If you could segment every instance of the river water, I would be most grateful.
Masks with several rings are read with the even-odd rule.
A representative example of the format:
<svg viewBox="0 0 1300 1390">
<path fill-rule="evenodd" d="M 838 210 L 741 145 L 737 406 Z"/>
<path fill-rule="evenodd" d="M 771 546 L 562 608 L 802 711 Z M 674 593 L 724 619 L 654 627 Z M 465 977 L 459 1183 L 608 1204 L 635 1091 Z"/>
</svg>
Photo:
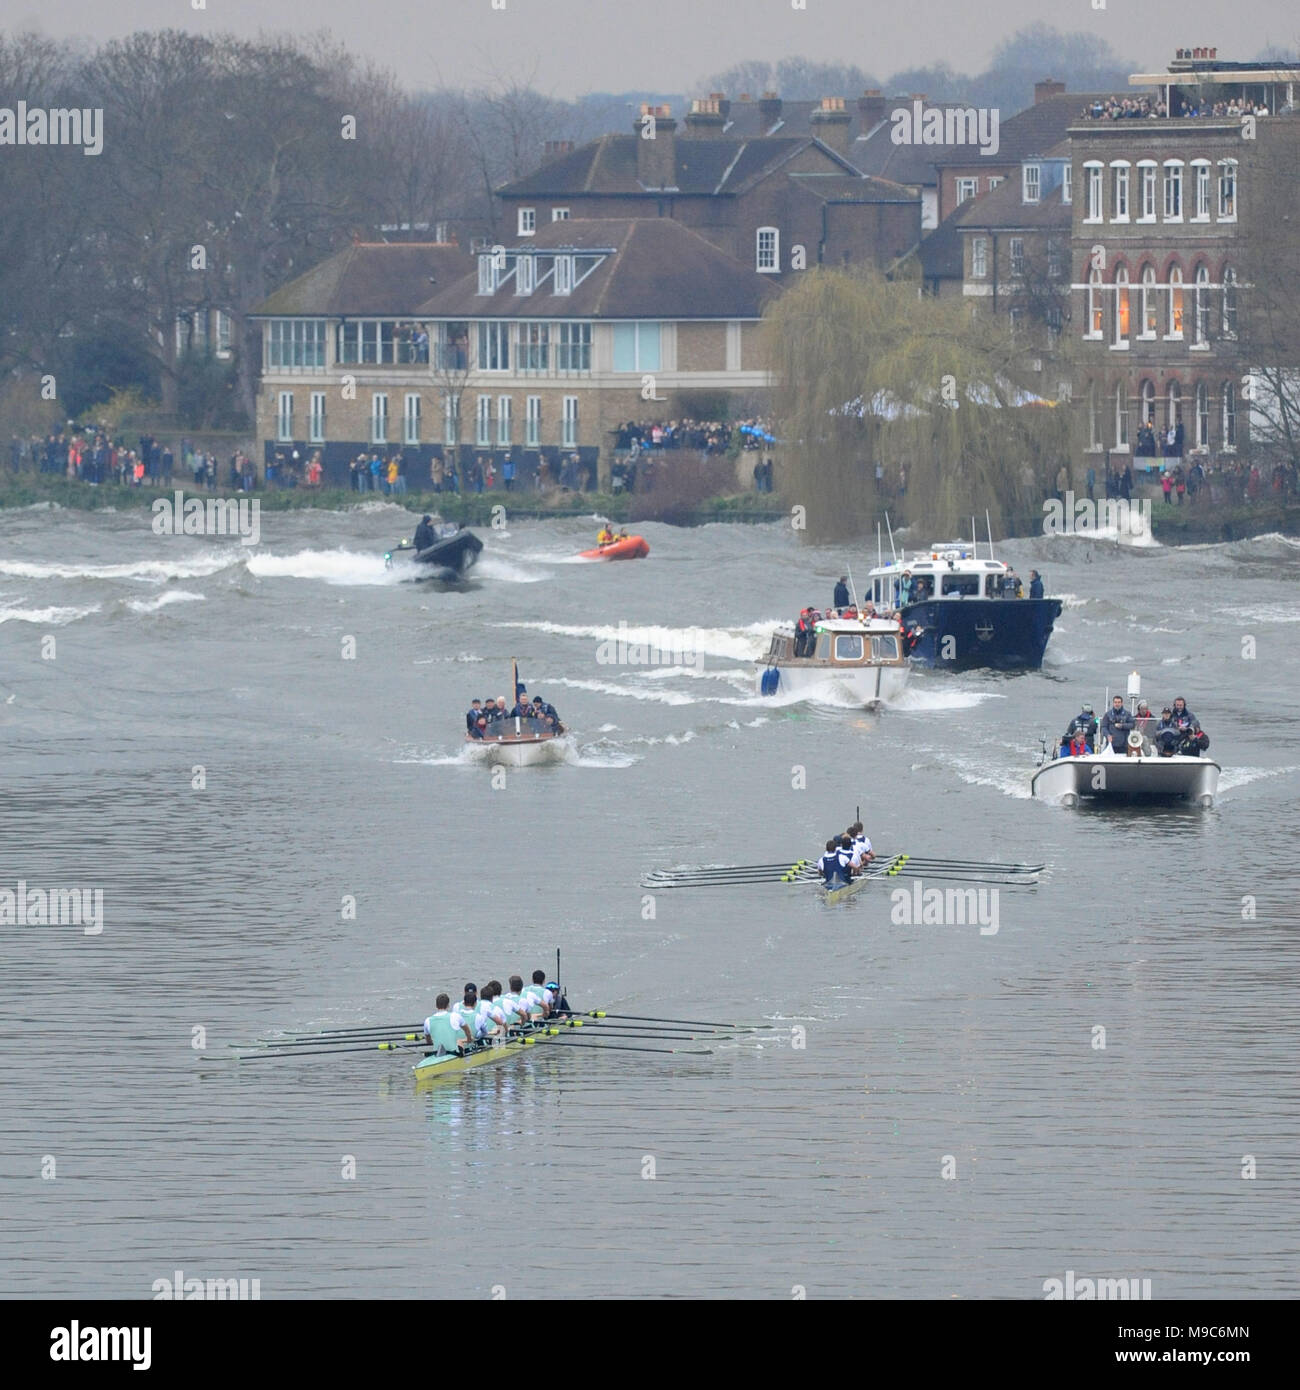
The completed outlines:
<svg viewBox="0 0 1300 1390">
<path fill-rule="evenodd" d="M 1000 546 L 1024 576 L 1035 565 L 1067 603 L 1039 674 L 917 673 L 897 704 L 880 712 L 758 698 L 753 676 L 773 623 L 829 596 L 847 560 L 860 580 L 875 555 L 806 547 L 782 526 L 645 527 L 651 558 L 621 566 L 574 562 L 595 524 L 519 522 L 489 534 L 474 589 L 452 594 L 406 582 L 380 558 L 412 519 L 378 503 L 345 513 L 263 514 L 261 544 L 151 534 L 147 514 L 30 510 L 0 515 L 0 709 L 5 745 L 1 884 L 102 888 L 103 931 L 33 925 L 0 927 L 4 1218 L 0 1292 L 147 1298 L 162 1277 L 259 1278 L 261 1296 L 534 1296 L 1039 1298 L 1052 1277 L 1146 1277 L 1156 1297 L 1297 1295 L 1300 876 L 1295 857 L 1300 760 L 1300 549 L 1282 537 L 1179 550 L 1059 536 Z M 417 1094 L 405 1058 L 370 1053 L 226 1065 L 226 1046 L 271 1030 L 413 1022 L 465 981 L 553 967 L 557 946 L 575 1007 L 772 1024 L 692 1057 L 555 1047 Z M 1152 703 L 1185 694 L 1225 770 L 1214 809 L 1143 814 L 1051 808 L 1028 796 L 1040 733 L 1057 732 L 1085 698 L 1098 706 L 1137 667 Z M 1047 863 L 1038 887 L 1000 890 L 997 928 L 895 924 L 886 888 L 833 909 L 797 885 L 661 892 L 649 900 L 638 879 L 651 868 L 691 862 L 763 863 L 811 855 L 858 807 L 880 850 Z M 507 693 L 511 658 L 575 731 L 569 762 L 493 777 L 462 754 L 461 715 L 471 697 Z M 668 664 L 611 664 L 618 637 L 680 651 Z"/>
</svg>

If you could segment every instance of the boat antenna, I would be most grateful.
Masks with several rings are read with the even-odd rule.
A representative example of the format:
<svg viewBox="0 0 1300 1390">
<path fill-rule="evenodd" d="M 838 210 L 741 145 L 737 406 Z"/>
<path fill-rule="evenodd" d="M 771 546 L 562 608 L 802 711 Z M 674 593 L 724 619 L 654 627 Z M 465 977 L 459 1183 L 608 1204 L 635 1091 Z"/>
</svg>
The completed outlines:
<svg viewBox="0 0 1300 1390">
<path fill-rule="evenodd" d="M 991 522 L 988 509 L 986 507 L 986 526 L 988 535 L 989 547 L 989 555 L 990 559 L 995 559 L 991 531 Z"/>
<path fill-rule="evenodd" d="M 892 532 L 892 528 L 887 511 L 885 514 L 885 523 L 891 548 L 891 559 L 896 563 L 897 559 Z"/>
<path fill-rule="evenodd" d="M 847 575 L 849 582 L 850 594 L 852 605 L 856 610 L 858 605 L 855 587 L 852 575 L 851 566 L 846 564 Z"/>
</svg>

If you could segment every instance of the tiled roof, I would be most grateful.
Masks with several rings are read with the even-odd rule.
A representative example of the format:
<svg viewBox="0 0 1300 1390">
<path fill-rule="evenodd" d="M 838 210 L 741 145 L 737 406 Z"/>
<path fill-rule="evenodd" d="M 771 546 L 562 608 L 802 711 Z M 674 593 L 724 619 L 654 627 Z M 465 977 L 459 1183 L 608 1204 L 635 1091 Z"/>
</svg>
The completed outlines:
<svg viewBox="0 0 1300 1390">
<path fill-rule="evenodd" d="M 982 156 L 970 146 L 949 146 L 935 159 L 938 165 L 971 164 L 983 159 L 990 163 L 1007 164 L 1044 156 L 1063 140 L 1069 128 L 1078 122 L 1083 108 L 1096 99 L 1110 94 L 1068 92 L 1046 98 L 999 122 L 999 145 L 996 155 Z"/>
<path fill-rule="evenodd" d="M 943 278 L 960 280 L 964 276 L 962 230 L 959 218 L 963 209 L 959 209 L 920 242 L 919 251 L 923 275 L 927 279 Z"/>
<path fill-rule="evenodd" d="M 473 264 L 465 250 L 451 243 L 354 243 L 273 292 L 256 310 L 256 316 L 373 315 L 406 315 L 430 295 L 432 278 L 437 283 L 449 283 L 461 277 Z"/>
<path fill-rule="evenodd" d="M 568 294 L 556 295 L 548 284 L 528 295 L 519 295 L 512 280 L 492 296 L 478 294 L 477 268 L 418 304 L 419 316 L 443 318 L 601 318 L 622 319 L 759 318 L 767 301 L 777 292 L 767 279 L 730 257 L 696 232 L 670 218 L 584 219 L 553 223 L 540 228 L 536 236 L 515 242 L 517 249 L 595 251 L 611 252 Z"/>
<path fill-rule="evenodd" d="M 801 188 L 828 202 L 849 203 L 916 202 L 916 196 L 912 188 L 884 179 L 858 176 L 808 173 L 795 173 L 790 176 Z"/>
<path fill-rule="evenodd" d="M 1020 178 L 1008 178 L 1004 183 L 980 197 L 962 204 L 951 217 L 964 229 L 1070 229 L 1073 208 L 1062 201 L 1062 190 L 1059 185 L 1051 190 L 1036 203 L 1024 203 Z"/>
</svg>

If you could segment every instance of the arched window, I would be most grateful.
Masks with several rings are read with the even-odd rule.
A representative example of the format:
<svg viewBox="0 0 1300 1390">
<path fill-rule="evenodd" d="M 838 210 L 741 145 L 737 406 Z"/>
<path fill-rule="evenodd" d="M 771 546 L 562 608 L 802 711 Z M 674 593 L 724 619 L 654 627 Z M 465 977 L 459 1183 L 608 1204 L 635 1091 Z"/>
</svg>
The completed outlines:
<svg viewBox="0 0 1300 1390">
<path fill-rule="evenodd" d="M 1130 442 L 1127 400 L 1127 393 L 1125 385 L 1121 382 L 1117 387 L 1116 396 L 1116 412 L 1115 439 L 1117 448 L 1127 450 Z"/>
<path fill-rule="evenodd" d="M 1183 284 L 1181 270 L 1177 267 L 1172 267 L 1169 273 L 1169 293 L 1168 336 L 1178 338 L 1183 337 Z"/>
<path fill-rule="evenodd" d="M 1126 267 L 1121 266 L 1116 269 L 1115 281 L 1116 287 L 1115 346 L 1128 346 L 1130 326 L 1130 302 L 1129 275 Z"/>
<path fill-rule="evenodd" d="M 1155 390 L 1153 382 L 1148 379 L 1143 382 L 1141 388 L 1141 420 L 1143 424 L 1153 425 L 1155 416 Z"/>
<path fill-rule="evenodd" d="M 1176 428 L 1180 422 L 1181 412 L 1181 391 L 1178 381 L 1171 381 L 1168 388 L 1167 407 L 1167 418 L 1166 422 L 1167 428 Z"/>
<path fill-rule="evenodd" d="M 1237 335 L 1238 301 L 1236 272 L 1230 267 L 1225 267 L 1223 274 L 1222 329 L 1224 338 L 1235 339 Z"/>
<path fill-rule="evenodd" d="M 1207 449 L 1209 441 L 1209 410 L 1208 389 L 1204 382 L 1197 384 L 1196 391 L 1196 421 L 1195 442 L 1198 449 Z"/>
<path fill-rule="evenodd" d="M 1237 214 L 1236 185 L 1237 160 L 1229 158 L 1219 161 L 1218 202 L 1218 221 L 1235 221 Z"/>
<path fill-rule="evenodd" d="M 1157 333 L 1158 318 L 1156 288 L 1156 275 L 1153 266 L 1147 265 L 1142 272 L 1141 306 L 1142 316 L 1142 338 L 1154 338 Z"/>
<path fill-rule="evenodd" d="M 1209 268 L 1202 262 L 1195 271 L 1194 338 L 1196 346 L 1206 346 L 1208 342 L 1209 318 Z"/>
<path fill-rule="evenodd" d="M 1128 162 L 1118 160 L 1110 162 L 1113 171 L 1112 182 L 1112 222 L 1129 222 L 1130 166 Z"/>
<path fill-rule="evenodd" d="M 1183 164 L 1181 160 L 1169 159 L 1164 162 L 1164 189 L 1163 212 L 1165 221 L 1182 221 L 1183 213 L 1182 195 L 1183 191 Z"/>
<path fill-rule="evenodd" d="M 1237 411 L 1235 387 L 1229 380 L 1222 385 L 1223 432 L 1223 448 L 1235 450 L 1237 442 Z"/>
<path fill-rule="evenodd" d="M 1103 217 L 1103 166 L 1100 161 L 1086 161 L 1084 165 L 1086 181 L 1086 213 L 1084 221 L 1099 222 Z"/>
<path fill-rule="evenodd" d="M 1088 299 L 1088 312 L 1089 336 L 1100 339 L 1104 334 L 1104 310 L 1102 284 L 1102 272 L 1098 269 L 1093 269 L 1089 276 Z"/>
</svg>

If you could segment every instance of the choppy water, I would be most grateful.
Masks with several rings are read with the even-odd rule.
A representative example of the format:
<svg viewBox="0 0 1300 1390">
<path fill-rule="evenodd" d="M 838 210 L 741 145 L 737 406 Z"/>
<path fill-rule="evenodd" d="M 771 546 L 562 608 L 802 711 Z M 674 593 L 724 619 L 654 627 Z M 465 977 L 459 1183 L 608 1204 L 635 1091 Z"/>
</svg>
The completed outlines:
<svg viewBox="0 0 1300 1390">
<path fill-rule="evenodd" d="M 102 887 L 105 928 L 0 927 L 0 1082 L 5 1128 L 0 1292 L 141 1297 L 170 1274 L 259 1277 L 263 1296 L 423 1294 L 450 1260 L 471 1296 L 773 1296 L 1040 1297 L 1048 1277 L 1151 1277 L 1155 1297 L 1293 1295 L 1297 1292 L 1299 874 L 1295 862 L 1300 756 L 1299 550 L 1283 538 L 1175 551 L 1055 537 L 1000 548 L 1069 599 L 1041 673 L 1019 677 L 918 673 L 896 706 L 878 713 L 754 696 L 754 666 L 773 622 L 828 596 L 846 557 L 860 579 L 873 556 L 802 548 L 780 527 L 647 528 L 647 563 L 574 563 L 593 525 L 522 523 L 490 536 L 473 591 L 446 594 L 401 581 L 377 558 L 410 524 L 396 509 L 262 517 L 262 546 L 152 535 L 144 512 L 90 516 L 41 509 L 0 515 L 0 711 L 5 743 L 1 884 Z M 366 1054 L 220 1068 L 202 1060 L 264 1030 L 413 1021 L 438 989 L 553 962 L 558 945 L 573 1003 L 640 1014 L 769 1021 L 775 1028 L 692 1058 L 552 1050 L 416 1095 L 404 1059 Z M 638 879 L 650 867 L 697 861 L 763 862 L 809 854 L 859 806 L 878 847 L 959 857 L 1045 860 L 1051 868 L 1036 890 L 1001 890 L 999 928 L 894 926 L 884 890 L 831 910 L 799 887 L 659 893 L 648 921 Z M 1138 666 L 1153 700 L 1185 693 L 1226 772 L 1212 812 L 1062 812 L 1028 798 L 1038 739 Z M 460 715 L 470 698 L 507 691 L 510 658 L 576 731 L 569 764 L 510 773 L 502 789 L 460 754 Z M 607 665 L 597 658 L 617 638 L 689 649 L 664 667 Z M 574 1258 L 556 1260 L 543 1239 L 513 1245 L 510 1232 L 553 1232 Z"/>
</svg>

